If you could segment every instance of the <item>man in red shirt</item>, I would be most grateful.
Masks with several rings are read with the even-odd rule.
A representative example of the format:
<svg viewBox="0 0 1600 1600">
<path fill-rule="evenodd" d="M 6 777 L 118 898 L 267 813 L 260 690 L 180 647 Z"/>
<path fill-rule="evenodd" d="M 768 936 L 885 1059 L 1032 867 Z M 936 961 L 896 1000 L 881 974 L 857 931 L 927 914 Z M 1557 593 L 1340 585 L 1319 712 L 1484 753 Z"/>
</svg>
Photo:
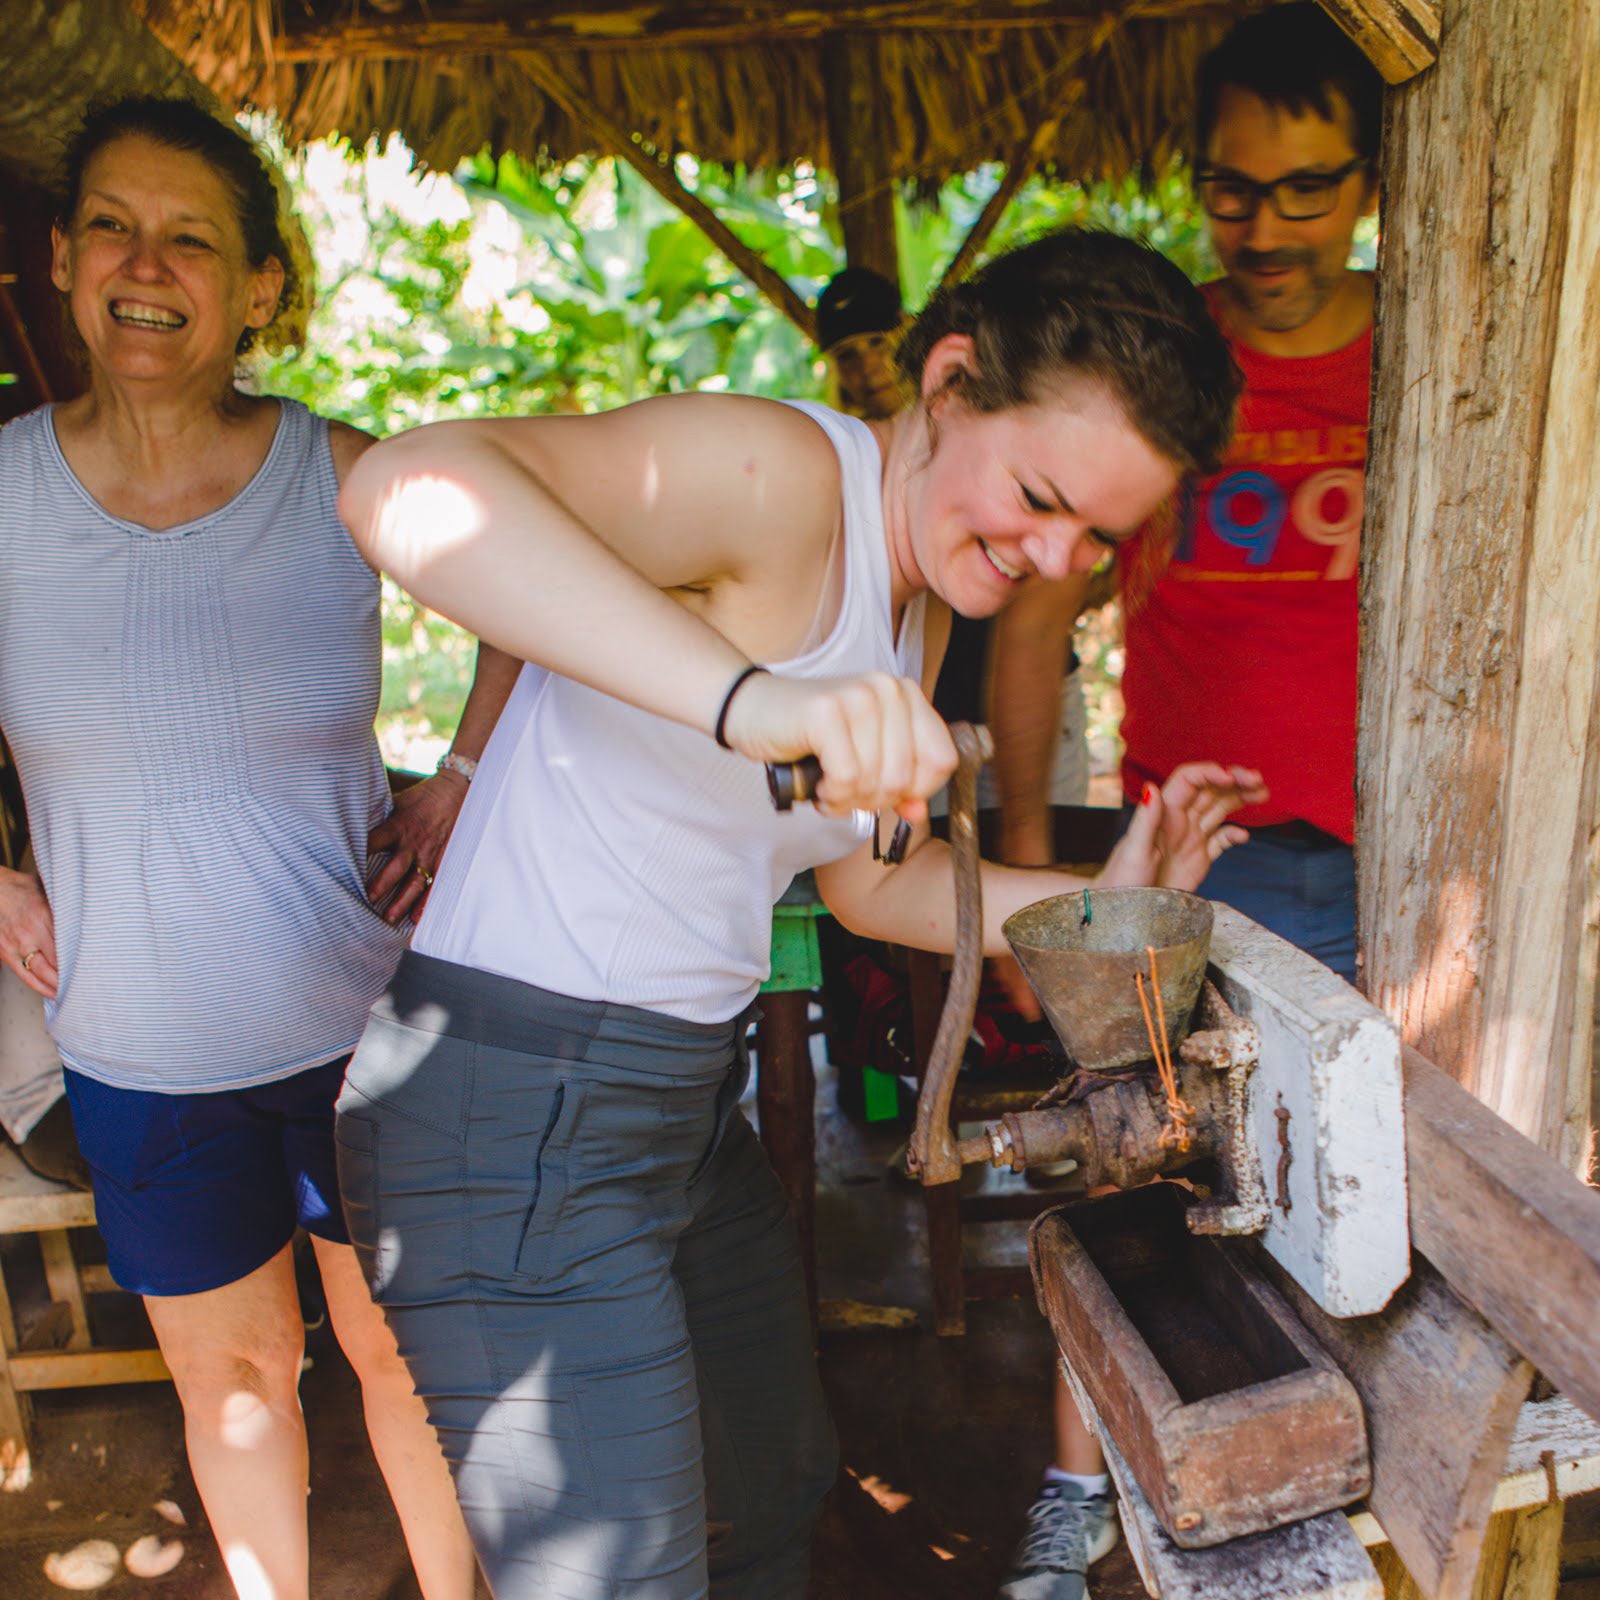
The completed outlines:
<svg viewBox="0 0 1600 1600">
<path fill-rule="evenodd" d="M 1353 834 L 1357 635 L 1357 565 L 1366 452 L 1373 279 L 1346 266 L 1356 223 L 1373 210 L 1380 99 L 1375 73 L 1315 4 L 1296 4 L 1267 12 L 1235 31 L 1202 77 L 1196 186 L 1225 275 L 1207 293 L 1246 377 L 1238 434 L 1221 473 L 1185 489 L 1172 557 L 1143 593 L 1141 580 L 1153 567 L 1150 529 L 1121 558 L 1126 636 L 1123 788 L 1131 798 L 1200 748 L 1261 770 L 1272 794 L 1268 804 L 1240 817 L 1253 839 L 1217 863 L 1200 892 L 1235 906 L 1354 980 L 1355 969 Z"/>
<path fill-rule="evenodd" d="M 1353 835 L 1357 640 L 1357 562 L 1366 451 L 1373 278 L 1348 266 L 1355 226 L 1374 210 L 1382 83 L 1365 59 L 1312 0 L 1258 12 L 1235 28 L 1202 65 L 1197 110 L 1195 183 L 1223 274 L 1206 292 L 1246 377 L 1238 434 L 1221 473 L 1184 487 L 1174 532 L 1149 527 L 1116 551 L 1126 627 L 1123 789 L 1130 802 L 1184 761 L 1201 757 L 1260 769 L 1271 792 L 1267 804 L 1237 814 L 1252 837 L 1218 859 L 1200 892 L 1234 906 L 1352 979 L 1355 975 Z M 1054 684 L 1082 595 L 1042 584 L 1003 612 L 995 678 L 1009 656 L 1008 683 L 1037 683 L 1039 692 L 991 696 L 1007 855 L 1026 862 L 1049 859 L 1040 753 L 1047 743 Z M 1057 1398 L 1057 1460 L 1031 1513 L 1029 1534 L 1001 1585 L 1001 1600 L 1085 1600 L 1084 1566 L 1115 1537 L 1101 1459 L 1063 1392 Z M 1036 668 L 1023 667 L 1025 649 L 1044 651 Z"/>
</svg>

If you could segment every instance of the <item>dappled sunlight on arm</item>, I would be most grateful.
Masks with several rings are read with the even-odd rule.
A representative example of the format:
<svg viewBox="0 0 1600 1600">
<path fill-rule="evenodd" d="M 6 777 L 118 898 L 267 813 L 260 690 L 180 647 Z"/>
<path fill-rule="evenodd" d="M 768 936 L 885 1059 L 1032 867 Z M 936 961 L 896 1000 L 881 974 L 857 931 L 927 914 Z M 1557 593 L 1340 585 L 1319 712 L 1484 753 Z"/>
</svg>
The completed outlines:
<svg viewBox="0 0 1600 1600">
<path fill-rule="evenodd" d="M 399 479 L 379 501 L 374 515 L 371 538 L 387 569 L 413 574 L 425 570 L 429 562 L 457 550 L 482 532 L 488 519 L 483 499 L 456 479 L 432 472 Z"/>
</svg>

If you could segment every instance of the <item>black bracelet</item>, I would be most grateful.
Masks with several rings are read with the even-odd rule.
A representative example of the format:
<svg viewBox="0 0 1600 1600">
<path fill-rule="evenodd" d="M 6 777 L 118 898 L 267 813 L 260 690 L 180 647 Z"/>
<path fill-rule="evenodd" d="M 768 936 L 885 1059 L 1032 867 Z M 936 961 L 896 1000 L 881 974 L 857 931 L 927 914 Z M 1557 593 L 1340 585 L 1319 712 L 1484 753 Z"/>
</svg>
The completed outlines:
<svg viewBox="0 0 1600 1600">
<path fill-rule="evenodd" d="M 735 677 L 725 694 L 715 723 L 714 736 L 716 744 L 727 751 L 732 749 L 725 735 L 726 723 L 734 697 L 747 680 L 754 675 L 765 673 L 768 669 L 756 664 L 751 664 L 746 667 Z"/>
</svg>

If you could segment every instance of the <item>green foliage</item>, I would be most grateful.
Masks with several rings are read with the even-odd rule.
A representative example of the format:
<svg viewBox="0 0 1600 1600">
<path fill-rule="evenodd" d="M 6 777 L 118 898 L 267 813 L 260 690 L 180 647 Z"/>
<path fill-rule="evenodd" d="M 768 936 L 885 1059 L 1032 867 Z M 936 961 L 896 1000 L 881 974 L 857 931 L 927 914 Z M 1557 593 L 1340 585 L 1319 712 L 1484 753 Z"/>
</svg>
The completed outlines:
<svg viewBox="0 0 1600 1600">
<path fill-rule="evenodd" d="M 1069 226 L 1102 228 L 1146 240 L 1198 281 L 1216 274 L 1202 215 L 1182 169 L 1175 166 L 1159 177 L 1142 179 L 1134 174 L 1118 182 L 1084 187 L 1038 175 L 1020 188 L 991 237 L 985 255 L 999 253 L 1052 230 Z M 936 205 L 902 200 L 898 217 L 901 275 L 908 306 L 921 306 L 1002 179 L 1001 169 L 991 166 L 952 179 L 940 189 Z"/>
<path fill-rule="evenodd" d="M 686 218 L 669 206 L 628 166 L 607 161 L 574 163 L 559 170 L 537 170 L 509 155 L 496 160 L 485 155 L 465 163 L 455 178 L 469 199 L 502 207 L 537 245 L 517 294 L 528 296 L 549 318 L 560 392 L 553 399 L 558 409 L 598 409 L 654 394 L 701 387 L 726 387 L 762 394 L 816 394 L 819 384 L 813 356 L 798 333 Z M 791 279 L 820 283 L 835 267 L 835 256 L 817 217 L 796 200 L 796 175 L 785 172 L 756 179 L 730 176 L 708 166 L 683 175 L 742 239 Z"/>
</svg>

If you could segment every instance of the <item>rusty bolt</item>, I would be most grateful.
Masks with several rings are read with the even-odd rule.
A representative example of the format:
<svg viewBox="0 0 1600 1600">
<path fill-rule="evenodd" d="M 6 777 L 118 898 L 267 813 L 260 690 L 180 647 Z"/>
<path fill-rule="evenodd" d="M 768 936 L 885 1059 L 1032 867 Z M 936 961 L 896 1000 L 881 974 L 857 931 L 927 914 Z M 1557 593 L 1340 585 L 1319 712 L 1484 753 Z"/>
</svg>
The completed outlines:
<svg viewBox="0 0 1600 1600">
<path fill-rule="evenodd" d="M 1190 1532 L 1202 1525 L 1204 1519 L 1203 1514 L 1198 1511 L 1188 1511 L 1178 1514 L 1174 1519 L 1174 1526 L 1177 1531 L 1184 1532 Z"/>
</svg>

